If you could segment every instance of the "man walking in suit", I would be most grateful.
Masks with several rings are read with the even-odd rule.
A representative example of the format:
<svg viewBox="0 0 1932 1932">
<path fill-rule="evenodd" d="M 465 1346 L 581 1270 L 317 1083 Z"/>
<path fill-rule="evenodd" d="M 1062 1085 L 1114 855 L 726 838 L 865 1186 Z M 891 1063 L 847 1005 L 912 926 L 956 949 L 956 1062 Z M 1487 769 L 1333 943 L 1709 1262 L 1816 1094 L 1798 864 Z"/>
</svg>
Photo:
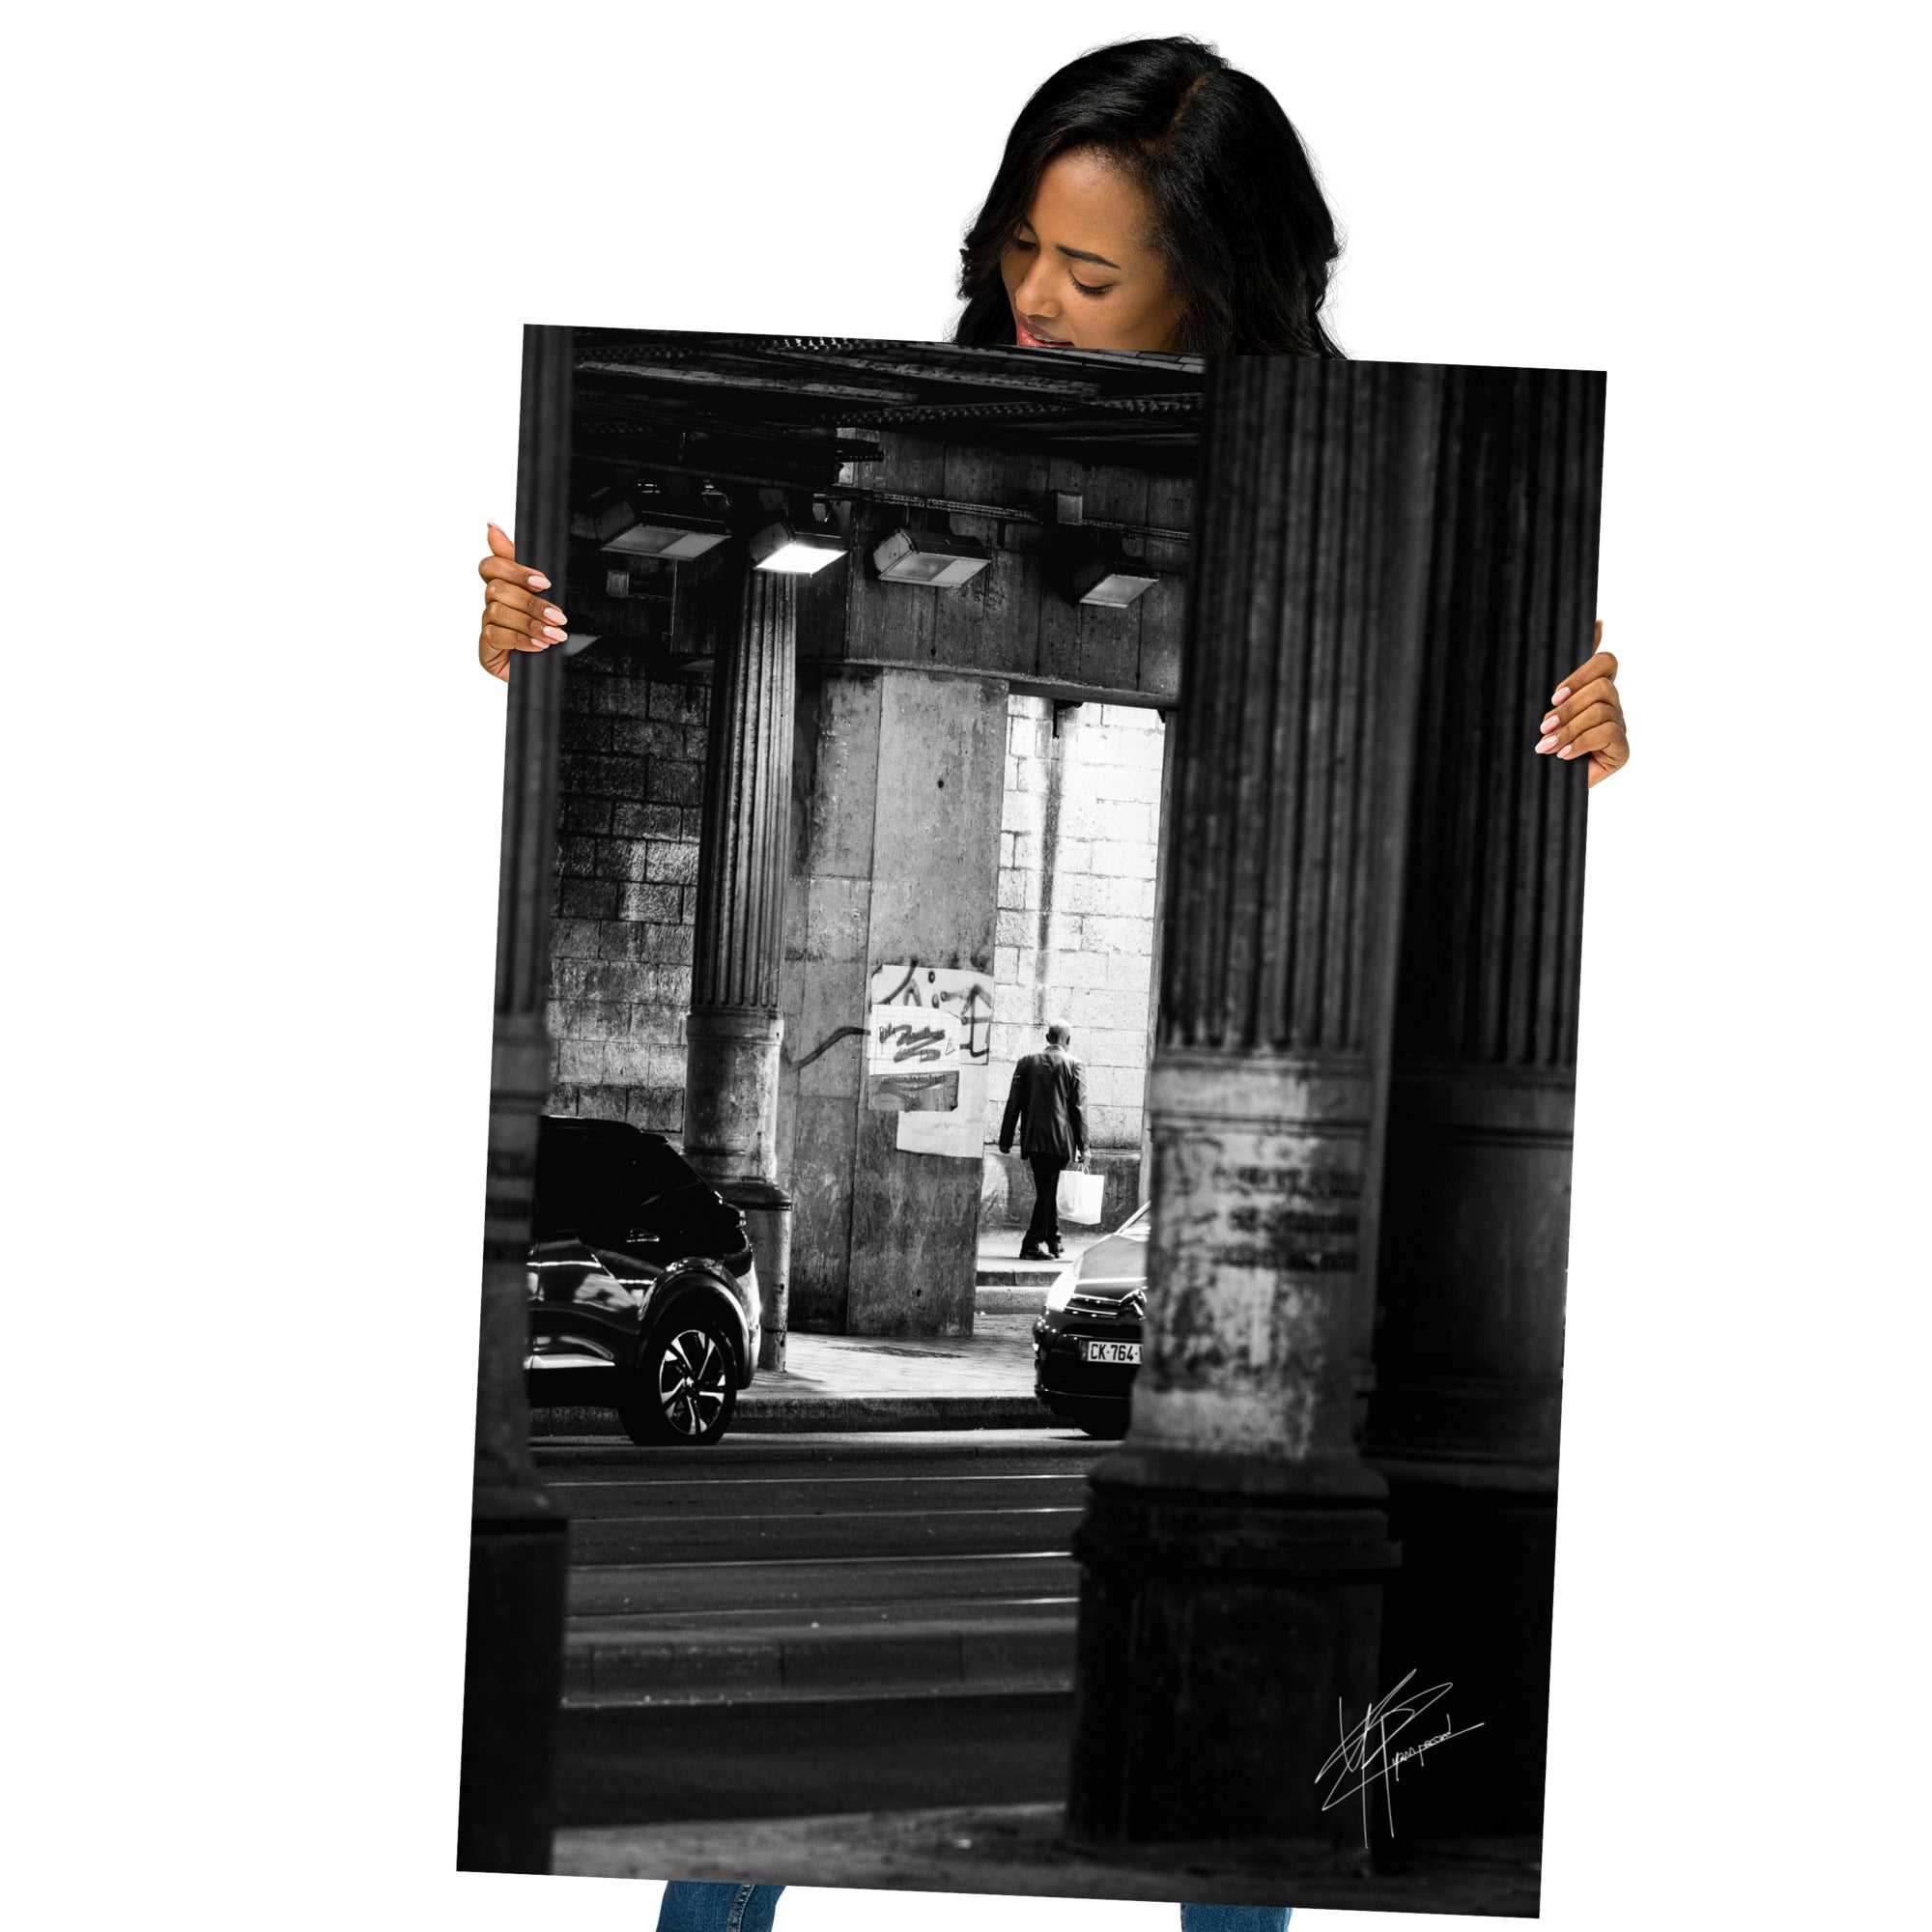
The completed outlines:
<svg viewBox="0 0 1932 1932">
<path fill-rule="evenodd" d="M 997 1143 L 1002 1152 L 1010 1152 L 1016 1124 L 1020 1127 L 1021 1151 L 1033 1172 L 1037 1202 L 1019 1252 L 1022 1259 L 1060 1258 L 1062 1245 L 1057 1214 L 1057 1190 L 1060 1174 L 1069 1163 L 1086 1160 L 1088 1151 L 1083 1071 L 1067 1050 L 1071 1035 L 1066 1027 L 1056 1023 L 1046 1028 L 1046 1050 L 1022 1057 L 1015 1067 Z"/>
</svg>

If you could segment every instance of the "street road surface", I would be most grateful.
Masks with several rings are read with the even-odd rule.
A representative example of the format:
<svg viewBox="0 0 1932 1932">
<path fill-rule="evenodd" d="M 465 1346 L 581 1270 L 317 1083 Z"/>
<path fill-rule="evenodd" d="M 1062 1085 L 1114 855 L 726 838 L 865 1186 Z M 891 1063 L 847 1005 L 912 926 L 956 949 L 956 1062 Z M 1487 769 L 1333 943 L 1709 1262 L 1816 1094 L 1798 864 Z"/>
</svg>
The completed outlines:
<svg viewBox="0 0 1932 1932">
<path fill-rule="evenodd" d="M 542 1479 L 572 1519 L 572 1570 L 558 1789 L 560 1825 L 638 1824 L 1063 1799 L 1066 1783 L 1077 1573 L 1067 1552 L 1083 1508 L 1086 1474 L 1107 1447 L 1068 1431 L 988 1431 L 907 1434 L 735 1435 L 707 1450 L 644 1450 L 604 1439 L 541 1444 Z"/>
</svg>

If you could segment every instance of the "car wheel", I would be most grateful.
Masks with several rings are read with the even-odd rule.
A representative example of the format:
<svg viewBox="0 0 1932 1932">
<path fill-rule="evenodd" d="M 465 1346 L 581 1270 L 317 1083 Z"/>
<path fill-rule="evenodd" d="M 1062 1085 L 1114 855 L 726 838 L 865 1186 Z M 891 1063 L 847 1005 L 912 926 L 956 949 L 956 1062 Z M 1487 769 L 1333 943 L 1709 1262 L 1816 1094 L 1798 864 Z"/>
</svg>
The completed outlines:
<svg viewBox="0 0 1932 1932">
<path fill-rule="evenodd" d="M 678 1444 L 703 1446 L 717 1441 L 724 1434 L 735 1408 L 736 1390 L 732 1343 L 721 1318 L 709 1313 L 673 1313 L 654 1330 L 639 1352 L 638 1371 L 618 1402 L 618 1416 L 630 1439 L 641 1445 Z"/>
</svg>

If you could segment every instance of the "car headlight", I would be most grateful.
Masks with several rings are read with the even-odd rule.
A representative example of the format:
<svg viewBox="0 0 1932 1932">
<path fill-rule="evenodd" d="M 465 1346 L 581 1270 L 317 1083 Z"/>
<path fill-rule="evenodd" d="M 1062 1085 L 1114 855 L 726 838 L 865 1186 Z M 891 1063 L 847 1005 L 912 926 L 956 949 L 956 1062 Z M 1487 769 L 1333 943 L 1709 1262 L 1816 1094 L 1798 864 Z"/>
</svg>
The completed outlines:
<svg viewBox="0 0 1932 1932">
<path fill-rule="evenodd" d="M 1046 1312 L 1060 1312 L 1066 1308 L 1078 1287 L 1079 1267 L 1076 1263 L 1063 1269 L 1048 1289 L 1045 1304 Z"/>
</svg>

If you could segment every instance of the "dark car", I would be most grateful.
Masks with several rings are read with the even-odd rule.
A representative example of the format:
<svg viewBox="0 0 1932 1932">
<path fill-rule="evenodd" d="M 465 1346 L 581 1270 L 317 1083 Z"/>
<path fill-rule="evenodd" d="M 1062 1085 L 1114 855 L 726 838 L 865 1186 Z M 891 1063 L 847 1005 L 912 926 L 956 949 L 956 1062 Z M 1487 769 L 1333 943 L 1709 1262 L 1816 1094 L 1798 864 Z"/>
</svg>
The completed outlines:
<svg viewBox="0 0 1932 1932">
<path fill-rule="evenodd" d="M 760 1337 L 759 1286 L 743 1216 L 689 1167 L 666 1138 L 622 1122 L 546 1116 L 539 1122 L 529 1286 L 529 1347 L 526 1378 L 532 1406 L 585 1405 L 614 1407 L 630 1438 L 639 1443 L 708 1444 L 720 1439 L 755 1370 Z"/>
<path fill-rule="evenodd" d="M 1034 1326 L 1037 1397 L 1051 1409 L 1094 1436 L 1118 1437 L 1126 1431 L 1132 1383 L 1140 1366 L 1147 1283 L 1147 1246 L 1151 1231 L 1150 1206 L 1145 1204 L 1114 1232 L 1086 1250 L 1078 1262 L 1061 1274 L 1048 1293 L 1045 1312 Z"/>
</svg>

